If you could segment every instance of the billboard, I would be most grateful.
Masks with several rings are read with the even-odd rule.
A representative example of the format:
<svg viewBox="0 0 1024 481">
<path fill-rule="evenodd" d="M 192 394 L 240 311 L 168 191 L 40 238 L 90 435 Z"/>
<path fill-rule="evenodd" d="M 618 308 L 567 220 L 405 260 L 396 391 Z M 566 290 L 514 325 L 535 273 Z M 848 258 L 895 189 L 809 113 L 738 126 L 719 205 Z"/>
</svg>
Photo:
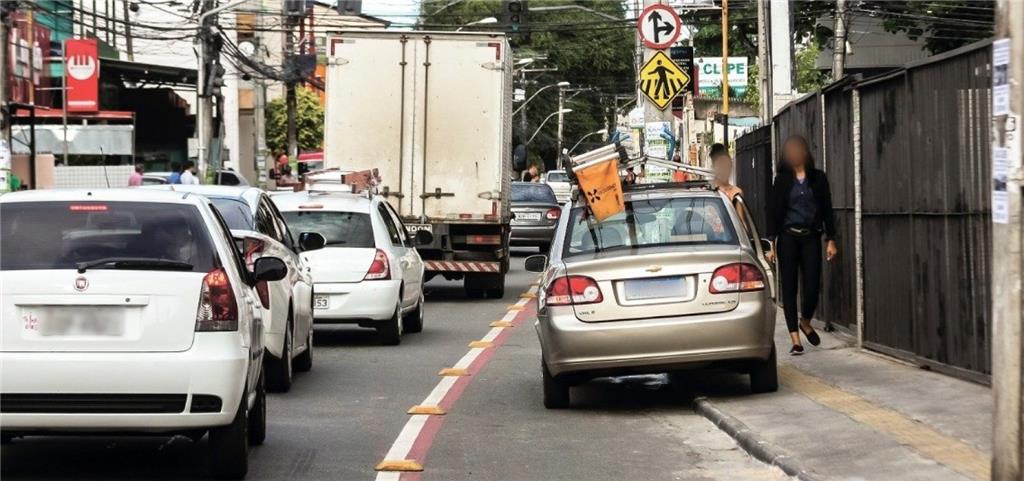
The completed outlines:
<svg viewBox="0 0 1024 481">
<path fill-rule="evenodd" d="M 700 96 L 721 97 L 722 57 L 698 57 L 695 62 L 695 66 L 698 73 L 698 85 Z M 733 97 L 743 96 L 746 91 L 748 76 L 747 57 L 729 57 L 728 64 L 728 82 Z"/>
<path fill-rule="evenodd" d="M 65 62 L 65 79 L 67 87 L 66 107 L 68 112 L 97 112 L 99 108 L 98 96 L 99 86 L 99 62 L 97 40 L 93 39 L 67 39 L 64 46 Z"/>
</svg>

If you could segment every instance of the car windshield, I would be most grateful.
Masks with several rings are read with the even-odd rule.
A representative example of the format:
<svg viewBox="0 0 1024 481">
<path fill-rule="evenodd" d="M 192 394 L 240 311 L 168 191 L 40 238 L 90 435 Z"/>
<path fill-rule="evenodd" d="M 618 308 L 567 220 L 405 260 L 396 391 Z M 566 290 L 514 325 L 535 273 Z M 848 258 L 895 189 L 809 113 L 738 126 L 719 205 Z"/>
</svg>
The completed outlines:
<svg viewBox="0 0 1024 481">
<path fill-rule="evenodd" d="M 210 200 L 228 225 L 230 229 L 237 230 L 253 230 L 254 224 L 253 213 L 247 203 L 240 199 L 219 197 L 211 197 Z"/>
<path fill-rule="evenodd" d="M 0 229 L 3 233 L 3 241 L 0 245 L 0 270 L 71 269 L 105 259 L 109 261 L 88 268 L 119 268 L 164 270 L 168 269 L 207 273 L 217 264 L 215 250 L 199 211 L 195 206 L 175 204 L 134 202 L 26 202 L 0 204 Z"/>
<path fill-rule="evenodd" d="M 525 202 L 548 203 L 554 204 L 557 203 L 554 193 L 550 186 L 544 184 L 532 183 L 513 183 L 511 191 L 511 202 Z"/>
<path fill-rule="evenodd" d="M 681 198 L 632 200 L 625 202 L 625 211 L 598 223 L 588 216 L 583 206 L 574 208 L 570 215 L 564 250 L 566 256 L 626 248 L 678 245 L 723 244 L 738 245 L 739 241 L 725 204 L 718 197 L 685 197 Z"/>
<path fill-rule="evenodd" d="M 373 248 L 375 245 L 370 216 L 364 213 L 360 213 L 336 211 L 293 211 L 281 212 L 290 230 L 297 233 L 306 232 L 317 232 L 324 236 L 327 246 L 359 248 Z"/>
<path fill-rule="evenodd" d="M 569 182 L 568 175 L 564 172 L 558 171 L 554 171 L 548 173 L 546 178 L 548 182 Z"/>
</svg>

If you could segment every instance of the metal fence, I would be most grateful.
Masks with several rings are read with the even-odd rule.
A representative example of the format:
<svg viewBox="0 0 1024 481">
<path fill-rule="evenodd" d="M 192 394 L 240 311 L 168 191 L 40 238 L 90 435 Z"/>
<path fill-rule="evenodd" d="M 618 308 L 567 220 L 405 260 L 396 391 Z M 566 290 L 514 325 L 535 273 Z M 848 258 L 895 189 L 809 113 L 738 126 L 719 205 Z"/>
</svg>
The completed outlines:
<svg viewBox="0 0 1024 481">
<path fill-rule="evenodd" d="M 820 318 L 855 334 L 863 346 L 962 376 L 985 382 L 990 374 L 991 320 L 991 237 L 989 120 L 991 73 L 990 42 L 984 41 L 917 62 L 881 76 L 867 79 L 849 78 L 792 102 L 772 120 L 777 145 L 790 134 L 806 136 L 819 165 L 830 177 L 839 238 L 840 257 L 826 267 Z M 762 152 L 765 127 L 737 139 L 737 179 L 749 199 L 766 199 L 772 168 L 749 160 L 775 157 Z"/>
</svg>

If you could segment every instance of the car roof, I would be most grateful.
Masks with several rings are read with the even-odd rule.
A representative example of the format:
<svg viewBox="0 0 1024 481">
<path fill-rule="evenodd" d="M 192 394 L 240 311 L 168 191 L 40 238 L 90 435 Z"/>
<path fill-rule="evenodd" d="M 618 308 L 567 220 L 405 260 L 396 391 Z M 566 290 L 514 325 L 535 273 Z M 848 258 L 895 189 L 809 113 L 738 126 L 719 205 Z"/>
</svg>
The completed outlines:
<svg viewBox="0 0 1024 481">
<path fill-rule="evenodd" d="M 144 189 L 165 190 L 170 190 L 178 192 L 186 192 L 198 194 L 211 198 L 228 198 L 244 200 L 251 208 L 254 208 L 259 198 L 263 193 L 261 189 L 251 186 L 198 185 L 170 184 L 145 186 Z"/>
<path fill-rule="evenodd" d="M 710 187 L 710 184 L 704 181 L 690 181 L 688 182 L 666 182 L 639 184 L 628 186 L 624 189 L 623 194 L 625 200 L 642 199 L 658 199 L 684 197 L 706 197 L 719 198 L 721 195 L 719 191 Z M 581 196 L 573 206 L 578 207 L 585 205 L 585 199 Z"/>
<path fill-rule="evenodd" d="M 37 202 L 56 201 L 60 202 L 77 201 L 87 202 L 104 201 L 112 202 L 119 201 L 188 204 L 197 205 L 202 203 L 202 198 L 187 192 L 176 192 L 168 190 L 137 188 L 112 188 L 110 189 L 54 189 L 21 191 L 0 195 L 0 203 Z"/>
<path fill-rule="evenodd" d="M 362 213 L 369 213 L 371 208 L 372 200 L 363 194 L 339 193 L 313 193 L 306 191 L 300 192 L 276 194 L 270 197 L 280 211 L 299 211 L 302 205 L 314 204 L 324 206 L 320 210 Z"/>
</svg>

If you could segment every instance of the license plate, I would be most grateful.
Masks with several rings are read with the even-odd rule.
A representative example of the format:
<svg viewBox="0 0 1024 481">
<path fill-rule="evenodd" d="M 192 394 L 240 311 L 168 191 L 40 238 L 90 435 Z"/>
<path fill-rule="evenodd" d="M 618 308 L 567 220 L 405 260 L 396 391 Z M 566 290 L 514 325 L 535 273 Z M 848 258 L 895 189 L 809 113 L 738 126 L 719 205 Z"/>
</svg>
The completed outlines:
<svg viewBox="0 0 1024 481">
<path fill-rule="evenodd" d="M 625 296 L 626 300 L 643 300 L 663 298 L 672 298 L 683 297 L 686 293 L 686 277 L 660 277 L 658 278 L 642 279 L 625 281 Z"/>
<path fill-rule="evenodd" d="M 27 328 L 37 331 L 39 336 L 48 337 L 118 337 L 123 335 L 125 330 L 125 313 L 123 308 L 111 308 L 80 306 L 61 307 L 57 308 L 44 308 L 39 310 L 35 321 L 35 325 Z"/>
<path fill-rule="evenodd" d="M 520 221 L 537 221 L 541 219 L 541 214 L 532 212 L 527 212 L 523 213 L 516 213 L 515 219 Z"/>
<path fill-rule="evenodd" d="M 329 298 L 326 296 L 314 296 L 314 309 L 329 309 Z"/>
<path fill-rule="evenodd" d="M 421 230 L 432 234 L 432 224 L 405 224 L 406 230 L 410 233 L 414 233 Z"/>
</svg>

